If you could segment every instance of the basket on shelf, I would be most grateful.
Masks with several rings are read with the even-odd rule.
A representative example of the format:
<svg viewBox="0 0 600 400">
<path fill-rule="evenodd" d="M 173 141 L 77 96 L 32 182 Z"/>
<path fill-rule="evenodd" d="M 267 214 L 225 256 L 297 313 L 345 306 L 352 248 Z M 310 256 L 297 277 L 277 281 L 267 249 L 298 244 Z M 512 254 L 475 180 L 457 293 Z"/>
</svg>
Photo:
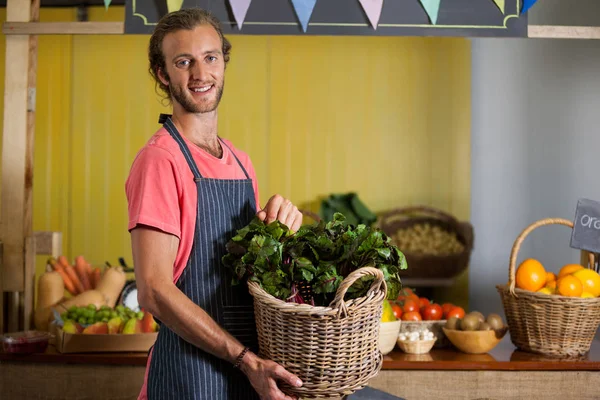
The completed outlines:
<svg viewBox="0 0 600 400">
<path fill-rule="evenodd" d="M 519 289 L 515 287 L 515 268 L 520 247 L 526 236 L 538 227 L 554 224 L 564 225 L 573 228 L 573 224 L 570 220 L 549 218 L 538 221 L 530 225 L 518 236 L 512 248 L 509 266 L 509 284 L 496 286 L 502 300 L 512 343 L 521 350 L 556 357 L 577 357 L 586 354 L 590 349 L 592 341 L 600 324 L 600 298 L 582 298 L 551 295 Z M 586 267 L 594 266 L 593 256 L 590 252 L 590 264 Z"/>
<path fill-rule="evenodd" d="M 473 226 L 467 222 L 460 222 L 452 216 L 440 210 L 425 206 L 416 206 L 392 210 L 382 215 L 379 221 L 379 226 L 383 232 L 393 238 L 400 229 L 405 229 L 420 224 L 426 224 L 439 227 L 445 231 L 456 234 L 456 238 L 463 246 L 463 250 L 459 253 L 440 255 L 413 253 L 400 247 L 406 258 L 409 268 L 400 272 L 401 277 L 446 279 L 455 277 L 468 266 L 474 242 Z"/>
<path fill-rule="evenodd" d="M 321 307 L 304 304 L 290 303 L 278 299 L 265 292 L 257 282 L 248 282 L 249 292 L 253 296 L 260 356 L 275 361 L 302 380 L 304 386 L 297 388 L 281 383 L 281 387 L 284 392 L 303 398 L 320 398 L 339 397 L 351 394 L 365 387 L 370 379 L 377 375 L 382 365 L 382 355 L 378 346 L 382 306 L 387 293 L 387 288 L 382 271 L 373 267 L 364 267 L 356 270 L 346 277 L 340 285 L 332 302 L 329 307 Z M 369 275 L 376 277 L 367 294 L 363 297 L 344 301 L 344 295 L 356 280 Z"/>
</svg>

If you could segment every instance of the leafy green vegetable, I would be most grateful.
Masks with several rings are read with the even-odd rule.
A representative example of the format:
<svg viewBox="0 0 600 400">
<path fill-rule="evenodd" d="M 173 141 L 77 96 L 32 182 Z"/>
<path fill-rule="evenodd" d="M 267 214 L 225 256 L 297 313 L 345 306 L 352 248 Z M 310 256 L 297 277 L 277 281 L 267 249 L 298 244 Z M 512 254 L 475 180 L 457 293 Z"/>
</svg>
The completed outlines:
<svg viewBox="0 0 600 400">
<path fill-rule="evenodd" d="M 335 213 L 332 221 L 303 226 L 293 235 L 285 225 L 275 221 L 268 225 L 256 218 L 251 221 L 249 225 L 237 231 L 235 236 L 226 245 L 227 254 L 222 258 L 222 263 L 233 271 L 232 285 L 239 284 L 247 279 L 260 283 L 264 290 L 275 297 L 286 301 L 319 305 L 329 305 L 343 279 L 358 268 L 369 265 L 374 266 L 383 272 L 388 288 L 387 299 L 396 299 L 402 286 L 399 271 L 407 268 L 405 257 L 385 233 L 362 224 L 356 226 L 345 223 L 345 217 L 340 213 Z M 347 292 L 347 298 L 356 298 L 366 295 L 374 277 L 362 277 Z"/>
</svg>

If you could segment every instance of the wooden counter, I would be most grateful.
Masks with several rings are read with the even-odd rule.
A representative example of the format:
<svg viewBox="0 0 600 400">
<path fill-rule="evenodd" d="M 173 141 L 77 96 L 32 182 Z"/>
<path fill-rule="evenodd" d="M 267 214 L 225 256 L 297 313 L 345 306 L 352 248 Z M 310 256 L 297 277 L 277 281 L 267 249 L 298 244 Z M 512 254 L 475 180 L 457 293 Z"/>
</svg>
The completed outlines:
<svg viewBox="0 0 600 400">
<path fill-rule="evenodd" d="M 522 398 L 533 396 L 542 399 L 600 399 L 600 341 L 595 340 L 587 356 L 575 359 L 556 359 L 517 350 L 506 336 L 498 346 L 487 354 L 479 355 L 468 355 L 453 349 L 434 349 L 426 355 L 410 355 L 397 350 L 385 356 L 382 370 L 369 386 L 409 400 L 430 399 Z M 82 399 L 135 399 L 143 380 L 147 357 L 146 353 L 115 353 L 59 354 L 51 345 L 46 353 L 23 356 L 0 354 L 0 395 L 2 399 L 44 398 Z"/>
<path fill-rule="evenodd" d="M 600 341 L 595 340 L 592 345 L 588 354 L 583 357 L 568 359 L 561 359 L 520 351 L 514 346 L 507 335 L 498 345 L 487 354 L 473 355 L 460 352 L 453 348 L 433 349 L 430 353 L 422 355 L 413 355 L 404 353 L 397 348 L 392 353 L 385 355 L 382 370 L 482 370 L 507 371 L 600 371 Z"/>
</svg>

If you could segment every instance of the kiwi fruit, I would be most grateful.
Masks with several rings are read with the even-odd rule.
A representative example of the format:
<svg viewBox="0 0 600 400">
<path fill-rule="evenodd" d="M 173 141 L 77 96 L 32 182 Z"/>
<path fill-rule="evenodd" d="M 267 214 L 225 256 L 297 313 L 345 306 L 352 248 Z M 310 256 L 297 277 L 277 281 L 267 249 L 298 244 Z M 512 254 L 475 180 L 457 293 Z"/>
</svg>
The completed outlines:
<svg viewBox="0 0 600 400">
<path fill-rule="evenodd" d="M 447 320 L 446 325 L 445 324 L 446 329 L 455 330 L 460 330 L 461 320 L 461 319 L 456 317 L 452 317 Z"/>
<path fill-rule="evenodd" d="M 489 323 L 485 322 L 483 322 L 479 324 L 478 330 L 481 331 L 487 331 L 492 330 L 492 328 Z"/>
<path fill-rule="evenodd" d="M 486 321 L 490 326 L 493 330 L 498 330 L 503 328 L 504 324 L 502 319 L 498 314 L 492 313 L 490 314 L 489 314 L 486 320 Z"/>
<path fill-rule="evenodd" d="M 483 314 L 482 313 L 477 311 L 472 311 L 474 312 L 471 312 L 467 315 L 472 315 L 476 316 L 479 322 L 485 322 L 485 318 Z"/>
<path fill-rule="evenodd" d="M 462 320 L 460 325 L 462 330 L 465 331 L 473 331 L 477 330 L 481 322 L 479 320 L 478 316 L 473 314 L 474 313 L 472 313 L 465 315 L 465 316 Z"/>
</svg>

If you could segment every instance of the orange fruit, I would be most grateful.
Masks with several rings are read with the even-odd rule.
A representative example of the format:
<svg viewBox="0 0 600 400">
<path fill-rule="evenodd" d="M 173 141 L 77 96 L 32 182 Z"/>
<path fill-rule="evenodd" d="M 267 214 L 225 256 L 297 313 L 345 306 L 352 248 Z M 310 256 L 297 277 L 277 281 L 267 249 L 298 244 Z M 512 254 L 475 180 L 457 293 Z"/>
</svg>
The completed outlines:
<svg viewBox="0 0 600 400">
<path fill-rule="evenodd" d="M 546 282 L 545 288 L 547 288 L 553 291 L 556 289 L 557 285 L 557 281 L 556 280 L 552 280 L 554 281 Z"/>
<path fill-rule="evenodd" d="M 577 271 L 572 274 L 575 277 L 580 280 L 583 286 L 583 292 L 586 292 L 590 294 L 594 297 L 600 296 L 600 275 L 593 270 L 589 269 L 582 269 Z"/>
<path fill-rule="evenodd" d="M 548 282 L 556 281 L 557 277 L 553 272 L 547 272 L 546 279 L 546 284 L 550 283 Z"/>
<path fill-rule="evenodd" d="M 597 296 L 594 296 L 588 292 L 582 292 L 581 296 L 579 297 L 584 298 L 594 298 Z"/>
<path fill-rule="evenodd" d="M 521 289 L 532 291 L 537 291 L 544 287 L 546 280 L 546 272 L 542 264 L 538 260 L 532 259 L 526 259 L 518 266 L 516 273 L 516 286 Z"/>
<path fill-rule="evenodd" d="M 579 270 L 584 269 L 584 267 L 580 265 L 576 264 L 568 264 L 563 266 L 560 270 L 558 275 L 558 279 L 562 278 L 563 277 Z"/>
<path fill-rule="evenodd" d="M 571 275 L 567 275 L 558 280 L 557 292 L 559 295 L 573 297 L 578 297 L 582 294 L 583 290 L 583 285 L 579 279 Z"/>
</svg>

